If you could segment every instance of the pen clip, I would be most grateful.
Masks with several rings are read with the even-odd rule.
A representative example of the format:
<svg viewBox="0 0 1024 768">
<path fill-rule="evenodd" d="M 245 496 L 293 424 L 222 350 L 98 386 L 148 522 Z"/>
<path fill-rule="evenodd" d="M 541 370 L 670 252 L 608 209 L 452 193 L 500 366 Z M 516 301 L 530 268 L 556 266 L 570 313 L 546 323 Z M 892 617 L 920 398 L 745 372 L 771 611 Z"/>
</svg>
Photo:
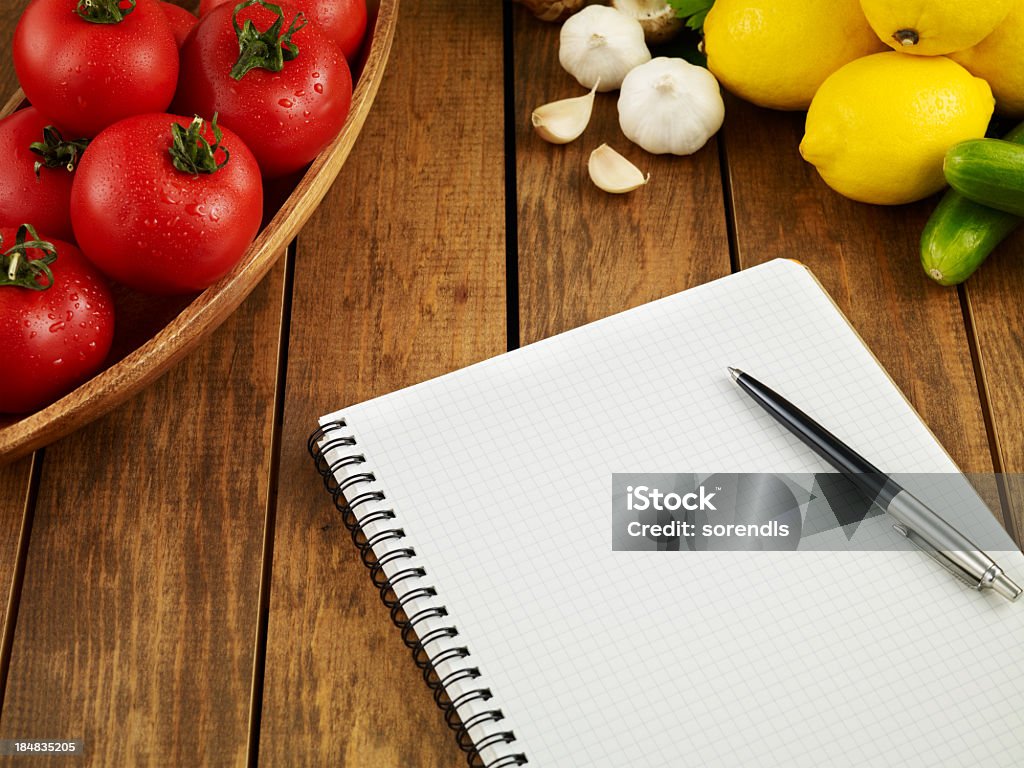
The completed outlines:
<svg viewBox="0 0 1024 768">
<path fill-rule="evenodd" d="M 895 523 L 892 527 L 899 534 L 908 540 L 932 558 L 959 580 L 974 590 L 980 590 L 980 583 L 959 568 L 947 557 L 933 546 L 924 538 L 902 523 Z"/>
</svg>

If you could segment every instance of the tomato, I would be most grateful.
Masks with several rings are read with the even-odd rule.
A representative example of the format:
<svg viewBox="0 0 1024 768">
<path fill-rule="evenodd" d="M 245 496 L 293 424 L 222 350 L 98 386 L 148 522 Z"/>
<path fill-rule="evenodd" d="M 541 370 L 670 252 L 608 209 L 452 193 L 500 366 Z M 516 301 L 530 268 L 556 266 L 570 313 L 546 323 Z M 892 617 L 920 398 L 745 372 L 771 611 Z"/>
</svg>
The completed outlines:
<svg viewBox="0 0 1024 768">
<path fill-rule="evenodd" d="M 114 326 L 113 298 L 103 278 L 74 245 L 58 240 L 44 241 L 29 227 L 0 227 L 0 350 L 0 413 L 22 413 L 32 411 L 56 399 L 87 379 L 101 367 L 112 343 Z M 12 261 L 16 262 L 13 281 L 9 277 Z"/>
<path fill-rule="evenodd" d="M 340 131 L 347 116 L 352 96 L 352 83 L 349 68 L 339 47 L 321 34 L 316 27 L 295 10 L 259 0 L 249 0 L 235 8 L 228 4 L 214 9 L 201 19 L 181 51 L 181 75 L 174 108 L 178 113 L 207 115 L 217 111 L 224 125 L 236 132 L 253 152 L 266 179 L 283 176 L 308 164 Z"/>
<path fill-rule="evenodd" d="M 94 139 L 80 163 L 72 189 L 71 214 L 76 240 L 87 257 L 107 275 L 139 291 L 169 294 L 195 292 L 204 289 L 228 272 L 240 259 L 258 231 L 262 215 L 262 185 L 256 160 L 236 134 L 200 120 L 161 114 L 134 116 L 110 126 Z"/>
<path fill-rule="evenodd" d="M 38 229 L 63 239 L 73 239 L 69 207 L 74 168 L 85 145 L 84 141 L 63 142 L 58 131 L 48 126 L 49 121 L 32 106 L 11 114 L 0 122 L 0 225 L 16 227 L 25 222 L 32 222 Z M 32 149 L 34 144 L 39 152 Z"/>
<path fill-rule="evenodd" d="M 331 39 L 338 43 L 351 67 L 359 53 L 367 27 L 367 9 L 365 0 L 292 0 L 290 5 L 301 11 L 309 18 Z M 199 17 L 204 16 L 215 7 L 229 3 L 236 4 L 231 0 L 200 0 L 199 9 Z"/>
<path fill-rule="evenodd" d="M 28 100 L 68 136 L 94 136 L 107 125 L 130 115 L 164 111 L 173 97 L 178 71 L 178 51 L 169 25 L 156 0 L 87 0 L 51 0 L 33 0 L 25 10 L 15 30 L 12 47 L 16 74 Z M 113 19 L 119 16 L 121 21 L 102 24 L 99 19 Z"/>
<path fill-rule="evenodd" d="M 165 15 L 169 26 L 173 34 L 178 48 L 180 49 L 189 33 L 198 21 L 197 17 L 185 9 L 173 3 L 161 0 L 159 4 Z"/>
</svg>

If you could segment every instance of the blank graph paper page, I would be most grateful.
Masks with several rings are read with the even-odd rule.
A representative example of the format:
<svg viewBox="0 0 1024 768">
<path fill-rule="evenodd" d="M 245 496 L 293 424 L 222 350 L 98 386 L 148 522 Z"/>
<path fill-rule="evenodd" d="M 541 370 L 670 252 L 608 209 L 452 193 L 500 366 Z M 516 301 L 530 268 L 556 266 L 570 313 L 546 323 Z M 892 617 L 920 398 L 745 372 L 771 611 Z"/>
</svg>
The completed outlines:
<svg viewBox="0 0 1024 768">
<path fill-rule="evenodd" d="M 610 479 L 615 472 L 821 472 L 830 469 L 732 384 L 725 367 L 739 366 L 788 396 L 887 473 L 956 472 L 956 468 L 809 272 L 794 262 L 778 260 L 632 310 L 437 379 L 338 412 L 347 425 L 386 499 L 443 605 L 487 688 L 531 766 L 1013 766 L 1024 765 L 1024 605 L 969 591 L 920 552 L 612 552 Z M 1024 558 L 1007 536 L 1004 552 L 994 556 L 1013 578 L 1024 579 Z M 891 536 L 891 521 L 882 516 L 864 521 Z M 990 513 L 979 504 L 977 525 L 996 525 Z"/>
</svg>

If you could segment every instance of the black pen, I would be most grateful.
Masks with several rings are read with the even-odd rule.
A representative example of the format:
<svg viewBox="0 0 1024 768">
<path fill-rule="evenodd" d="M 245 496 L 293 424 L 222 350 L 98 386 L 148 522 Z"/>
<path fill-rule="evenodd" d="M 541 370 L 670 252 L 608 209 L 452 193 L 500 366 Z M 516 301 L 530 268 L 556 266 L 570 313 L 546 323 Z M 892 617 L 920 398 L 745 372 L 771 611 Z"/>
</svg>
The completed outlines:
<svg viewBox="0 0 1024 768">
<path fill-rule="evenodd" d="M 954 575 L 976 590 L 990 589 L 1012 601 L 1020 597 L 1022 591 L 991 558 L 926 505 L 786 399 L 753 377 L 735 368 L 729 367 L 729 372 L 734 382 L 768 413 L 822 458 L 851 480 L 863 493 L 897 521 L 893 528 L 929 554 Z"/>
</svg>

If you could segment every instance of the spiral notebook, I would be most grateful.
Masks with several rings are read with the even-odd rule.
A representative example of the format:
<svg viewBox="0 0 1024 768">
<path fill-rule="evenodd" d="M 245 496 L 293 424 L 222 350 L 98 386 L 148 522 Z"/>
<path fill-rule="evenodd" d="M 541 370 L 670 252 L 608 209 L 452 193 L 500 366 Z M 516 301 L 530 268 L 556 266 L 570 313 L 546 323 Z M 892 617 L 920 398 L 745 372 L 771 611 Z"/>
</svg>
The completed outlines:
<svg viewBox="0 0 1024 768">
<path fill-rule="evenodd" d="M 612 551 L 610 523 L 613 472 L 813 472 L 825 469 L 821 461 L 733 386 L 725 367 L 740 366 L 780 389 L 887 472 L 956 472 L 955 466 L 811 274 L 796 262 L 777 260 L 588 325 L 442 377 L 326 415 L 310 441 L 311 451 L 378 589 L 472 766 L 596 766 L 1020 766 L 1024 758 L 1024 606 L 967 590 L 928 558 L 915 551 L 665 554 Z M 1024 557 L 1006 534 L 998 561 L 1011 575 L 1024 578 Z M 979 527 L 999 526 L 980 502 L 972 523 Z"/>
</svg>

